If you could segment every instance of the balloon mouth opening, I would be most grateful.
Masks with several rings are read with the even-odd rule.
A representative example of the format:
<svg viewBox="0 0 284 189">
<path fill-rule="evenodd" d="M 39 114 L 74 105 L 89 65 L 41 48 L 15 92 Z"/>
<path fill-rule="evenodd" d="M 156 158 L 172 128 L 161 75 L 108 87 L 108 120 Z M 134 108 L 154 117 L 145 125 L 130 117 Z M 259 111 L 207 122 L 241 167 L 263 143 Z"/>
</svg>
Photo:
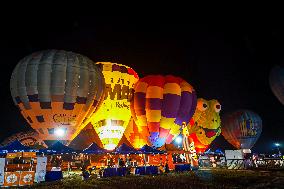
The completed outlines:
<svg viewBox="0 0 284 189">
<path fill-rule="evenodd" d="M 218 130 L 219 129 L 209 129 L 203 128 L 205 132 L 206 137 L 208 138 L 212 138 L 213 137 L 217 134 Z"/>
</svg>

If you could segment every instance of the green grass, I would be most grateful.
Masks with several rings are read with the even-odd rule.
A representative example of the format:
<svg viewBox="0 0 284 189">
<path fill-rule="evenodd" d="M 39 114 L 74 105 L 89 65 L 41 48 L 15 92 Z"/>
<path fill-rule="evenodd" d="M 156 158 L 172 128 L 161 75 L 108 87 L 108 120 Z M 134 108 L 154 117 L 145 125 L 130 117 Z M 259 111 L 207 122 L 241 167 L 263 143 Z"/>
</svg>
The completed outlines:
<svg viewBox="0 0 284 189">
<path fill-rule="evenodd" d="M 171 173 L 167 175 L 151 176 L 136 176 L 116 177 L 97 179 L 93 178 L 83 181 L 79 175 L 66 178 L 61 181 L 45 183 L 35 184 L 29 188 L 52 188 L 56 189 L 69 188 L 91 188 L 114 189 L 141 189 L 160 188 L 167 189 L 178 188 L 182 189 L 191 188 L 252 188 L 284 188 L 284 172 L 277 172 L 241 171 L 231 170 L 217 170 L 212 170 L 178 173 Z"/>
</svg>

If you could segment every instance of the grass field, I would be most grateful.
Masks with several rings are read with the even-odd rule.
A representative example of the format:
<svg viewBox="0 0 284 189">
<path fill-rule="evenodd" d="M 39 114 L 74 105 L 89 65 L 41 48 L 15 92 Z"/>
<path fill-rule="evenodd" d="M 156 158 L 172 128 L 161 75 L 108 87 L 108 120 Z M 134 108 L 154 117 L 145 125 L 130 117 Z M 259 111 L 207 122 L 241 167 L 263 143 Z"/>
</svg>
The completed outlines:
<svg viewBox="0 0 284 189">
<path fill-rule="evenodd" d="M 165 189 L 180 188 L 178 189 L 195 188 L 199 189 L 206 188 L 284 188 L 284 171 L 243 171 L 214 169 L 212 170 L 201 170 L 192 172 L 176 173 L 170 173 L 166 175 L 150 176 L 130 176 L 122 177 L 100 178 L 102 179 L 93 178 L 83 181 L 80 176 L 73 176 L 69 178 L 65 178 L 61 181 L 45 183 L 35 184 L 29 188 L 48 188 L 52 189 L 73 188 L 88 188 L 117 189 L 140 189 L 161 188 Z"/>
</svg>

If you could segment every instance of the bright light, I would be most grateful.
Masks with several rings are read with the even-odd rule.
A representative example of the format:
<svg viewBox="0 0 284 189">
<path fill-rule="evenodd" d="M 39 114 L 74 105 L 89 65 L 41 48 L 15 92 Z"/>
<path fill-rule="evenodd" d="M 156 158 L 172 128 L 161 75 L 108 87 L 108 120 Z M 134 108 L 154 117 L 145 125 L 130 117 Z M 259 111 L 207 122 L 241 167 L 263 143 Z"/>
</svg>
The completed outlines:
<svg viewBox="0 0 284 189">
<path fill-rule="evenodd" d="M 180 144 L 182 142 L 182 138 L 183 137 L 179 136 L 175 139 L 176 143 Z"/>
<path fill-rule="evenodd" d="M 281 145 L 279 143 L 275 143 L 275 146 L 279 147 Z"/>
<path fill-rule="evenodd" d="M 107 120 L 106 121 L 106 125 L 98 127 L 96 130 L 100 139 L 102 143 L 104 148 L 108 150 L 112 150 L 117 146 L 119 142 L 122 137 L 125 130 L 124 126 L 116 125 L 112 125 L 112 123 L 110 119 L 109 119 Z"/>
<path fill-rule="evenodd" d="M 55 131 L 55 135 L 59 137 L 63 137 L 65 134 L 65 130 L 61 128 L 56 128 Z"/>
<path fill-rule="evenodd" d="M 104 148 L 107 150 L 114 150 L 116 146 L 116 144 L 107 144 L 103 146 L 105 147 Z"/>
</svg>

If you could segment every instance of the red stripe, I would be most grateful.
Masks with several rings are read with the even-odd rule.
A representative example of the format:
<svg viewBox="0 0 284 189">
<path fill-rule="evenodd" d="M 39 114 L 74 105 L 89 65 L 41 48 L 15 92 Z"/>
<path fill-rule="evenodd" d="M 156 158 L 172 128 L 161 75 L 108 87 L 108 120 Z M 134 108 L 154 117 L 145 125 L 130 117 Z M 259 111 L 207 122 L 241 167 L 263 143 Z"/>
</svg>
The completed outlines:
<svg viewBox="0 0 284 189">
<path fill-rule="evenodd" d="M 164 76 L 160 75 L 149 75 L 151 76 L 147 76 L 139 80 L 142 82 L 146 82 L 148 85 L 153 86 L 158 86 L 162 88 L 163 88 L 165 81 L 165 80 Z"/>
<path fill-rule="evenodd" d="M 160 124 L 160 122 L 148 122 L 148 126 L 149 132 L 159 132 Z"/>
<path fill-rule="evenodd" d="M 173 76 L 172 75 L 168 75 L 166 76 L 165 77 L 165 83 L 175 83 L 179 84 L 184 81 L 182 78 Z"/>
</svg>

